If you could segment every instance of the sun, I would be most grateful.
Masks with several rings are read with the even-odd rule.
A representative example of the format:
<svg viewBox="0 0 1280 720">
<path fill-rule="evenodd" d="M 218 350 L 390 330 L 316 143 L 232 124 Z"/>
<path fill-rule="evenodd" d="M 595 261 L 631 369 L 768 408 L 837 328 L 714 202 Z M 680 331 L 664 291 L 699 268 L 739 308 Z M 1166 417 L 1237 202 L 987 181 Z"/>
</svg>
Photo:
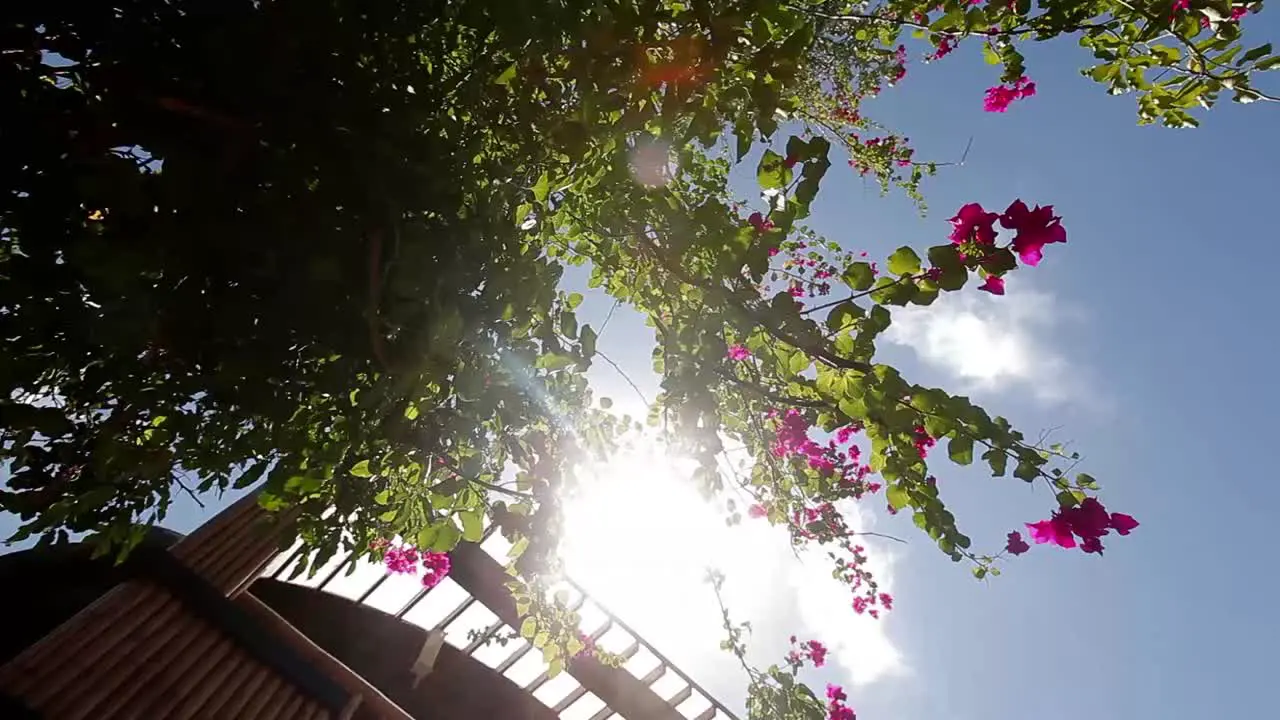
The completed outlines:
<svg viewBox="0 0 1280 720">
<path fill-rule="evenodd" d="M 560 555 L 567 574 L 605 605 L 639 625 L 662 624 L 662 632 L 700 641 L 720 636 L 718 613 L 710 585 L 705 580 L 712 567 L 729 575 L 756 571 L 752 561 L 768 552 L 767 528 L 750 529 L 726 524 L 726 499 L 707 501 L 692 479 L 694 463 L 669 457 L 659 445 L 646 445 L 622 451 L 608 463 L 583 469 L 580 490 L 566 505 Z M 742 608 L 741 598 L 734 598 L 735 607 Z"/>
</svg>

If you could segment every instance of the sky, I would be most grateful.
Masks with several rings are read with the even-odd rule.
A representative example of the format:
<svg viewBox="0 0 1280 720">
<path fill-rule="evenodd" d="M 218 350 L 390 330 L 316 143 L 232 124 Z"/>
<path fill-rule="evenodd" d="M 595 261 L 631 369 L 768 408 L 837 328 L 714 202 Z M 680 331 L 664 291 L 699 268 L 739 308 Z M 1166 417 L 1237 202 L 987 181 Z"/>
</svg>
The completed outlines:
<svg viewBox="0 0 1280 720">
<path fill-rule="evenodd" d="M 1267 713 L 1280 624 L 1271 611 L 1277 591 L 1271 524 L 1280 493 L 1266 449 L 1271 409 L 1280 404 L 1280 384 L 1270 374 L 1280 338 L 1268 264 L 1277 233 L 1270 218 L 1280 164 L 1280 106 L 1222 104 L 1195 131 L 1136 126 L 1133 98 L 1112 96 L 1077 72 L 1089 57 L 1068 40 L 1028 47 L 1028 71 L 1040 92 L 1000 115 L 982 112 L 982 92 L 997 79 L 973 45 L 932 66 L 914 63 L 902 84 L 871 103 L 870 114 L 911 138 L 919 157 L 954 161 L 973 138 L 967 161 L 925 182 L 930 213 L 922 218 L 904 197 L 883 198 L 838 162 L 827 176 L 810 224 L 842 245 L 882 258 L 903 243 L 920 248 L 943 242 L 953 210 L 975 200 L 997 211 L 1013 200 L 1054 205 L 1068 232 L 1068 244 L 1048 246 L 1042 265 L 1017 271 L 1000 299 L 967 288 L 922 311 L 899 311 L 880 355 L 914 380 L 967 393 L 1032 436 L 1046 429 L 1084 455 L 1083 469 L 1101 481 L 1107 507 L 1134 515 L 1142 524 L 1129 538 L 1111 538 L 1105 558 L 1040 546 L 1010 564 L 1001 577 L 982 584 L 938 552 L 905 518 L 888 518 L 869 505 L 857 512 L 861 526 L 900 535 L 909 543 L 869 542 L 874 567 L 896 598 L 896 609 L 880 622 L 855 617 L 818 558 L 796 561 L 773 530 L 755 525 L 730 532 L 691 496 L 673 513 L 630 487 L 642 481 L 678 498 L 680 468 L 650 457 L 632 457 L 601 474 L 620 484 L 583 499 L 569 527 L 587 541 L 565 550 L 585 586 L 726 702 L 742 691 L 742 671 L 716 649 L 718 620 L 697 570 L 708 561 L 725 568 L 734 615 L 754 621 L 753 643 L 763 661 L 781 655 L 791 632 L 832 646 L 833 663 L 807 680 L 845 683 L 860 717 L 869 720 L 1043 720 L 1249 717 Z M 998 548 L 1005 533 L 1046 516 L 1053 498 L 1012 478 L 992 479 L 979 468 L 954 468 L 938 462 L 939 489 L 977 546 Z M 612 319 L 599 344 L 652 397 L 646 329 L 622 311 Z M 638 408 L 639 399 L 610 367 L 597 363 L 592 380 L 621 407 Z M 1280 38 L 1280 12 L 1248 18 L 1253 38 Z M 168 524 L 187 531 L 208 514 L 182 499 Z M 607 306 L 588 302 L 579 319 L 599 325 Z"/>
</svg>

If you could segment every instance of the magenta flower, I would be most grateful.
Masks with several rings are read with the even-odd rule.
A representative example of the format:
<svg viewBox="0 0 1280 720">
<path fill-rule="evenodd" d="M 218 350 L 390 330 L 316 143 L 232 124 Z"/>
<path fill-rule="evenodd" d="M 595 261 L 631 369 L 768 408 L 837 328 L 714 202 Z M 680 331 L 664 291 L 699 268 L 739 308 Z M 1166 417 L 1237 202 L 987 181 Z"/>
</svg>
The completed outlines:
<svg viewBox="0 0 1280 720">
<path fill-rule="evenodd" d="M 1119 534 L 1126 535 L 1139 525 L 1131 516 L 1120 513 L 1108 514 L 1104 506 L 1095 498 L 1085 498 L 1078 506 L 1054 512 L 1051 519 L 1027 525 L 1032 531 L 1032 538 L 1038 543 L 1052 542 L 1066 548 L 1076 547 L 1074 536 L 1081 539 L 1080 547 L 1084 552 L 1101 554 L 1103 549 L 1101 539 L 1113 529 Z"/>
<path fill-rule="evenodd" d="M 1030 210 L 1021 200 L 1015 200 L 1000 218 L 1000 223 L 1004 227 L 1018 232 L 1010 246 L 1013 251 L 1017 253 L 1023 262 L 1032 266 L 1037 266 L 1042 258 L 1042 249 L 1046 244 L 1066 242 L 1066 232 L 1060 223 L 1061 217 L 1053 215 L 1053 206 L 1038 206 Z"/>
<path fill-rule="evenodd" d="M 986 277 L 985 281 L 978 289 L 992 294 L 1001 296 L 1005 294 L 1005 281 L 1001 277 L 990 275 Z"/>
<path fill-rule="evenodd" d="M 1080 504 L 1061 513 L 1069 524 L 1072 532 L 1083 539 L 1100 538 L 1108 533 L 1110 519 L 1106 510 L 1096 498 L 1087 498 Z"/>
<path fill-rule="evenodd" d="M 953 230 L 949 237 L 954 244 L 959 245 L 970 241 L 988 245 L 994 243 L 995 237 L 994 223 L 1000 215 L 996 213 L 986 212 L 979 203 L 969 203 L 961 207 L 956 215 L 949 220 L 953 226 Z"/>
<path fill-rule="evenodd" d="M 880 604 L 887 610 L 892 610 L 893 602 L 893 597 L 888 593 L 883 592 L 879 594 Z"/>
<path fill-rule="evenodd" d="M 1027 552 L 1030 548 L 1018 531 L 1014 531 L 1007 534 L 1006 551 L 1015 556 Z"/>
<path fill-rule="evenodd" d="M 1030 530 L 1031 539 L 1037 544 L 1052 543 L 1064 548 L 1076 548 L 1076 542 L 1072 534 L 1070 524 L 1058 514 L 1054 513 L 1053 518 L 1035 523 L 1027 523 L 1026 527 Z"/>
<path fill-rule="evenodd" d="M 1006 112 L 1007 108 L 1014 101 L 1036 95 L 1036 85 L 1024 76 L 1020 78 L 1011 85 L 998 85 L 987 89 L 984 101 L 984 109 L 988 112 Z"/>
<path fill-rule="evenodd" d="M 748 517 L 757 519 L 766 517 L 768 513 L 767 509 L 761 504 L 757 503 L 750 506 L 748 510 Z"/>
<path fill-rule="evenodd" d="M 384 557 L 384 563 L 390 573 L 397 574 L 416 574 L 416 566 L 419 559 L 418 552 L 415 548 L 406 546 L 401 548 L 392 547 L 387 550 Z"/>
<path fill-rule="evenodd" d="M 815 640 L 809 640 L 805 645 L 807 652 L 815 667 L 820 668 L 824 666 L 828 650 L 823 644 Z"/>
<path fill-rule="evenodd" d="M 761 213 L 755 212 L 750 215 L 748 219 L 749 224 L 753 226 L 758 232 L 762 233 L 774 228 L 774 224 L 769 220 L 764 217 Z"/>
<path fill-rule="evenodd" d="M 728 348 L 727 355 L 730 359 L 737 361 L 744 361 L 751 357 L 749 350 L 743 344 L 734 344 Z"/>
<path fill-rule="evenodd" d="M 1112 513 L 1110 516 L 1110 527 L 1116 531 L 1120 536 L 1126 536 L 1134 529 L 1139 526 L 1139 522 L 1129 515 L 1120 513 Z"/>
<path fill-rule="evenodd" d="M 838 444 L 843 445 L 849 442 L 854 434 L 862 430 L 861 424 L 851 424 L 838 429 L 835 434 L 835 439 Z"/>
<path fill-rule="evenodd" d="M 422 580 L 422 585 L 429 589 L 434 587 L 447 576 L 451 569 L 451 562 L 449 556 L 445 553 L 426 551 L 423 555 L 424 574 Z"/>
<path fill-rule="evenodd" d="M 1080 546 L 1083 552 L 1102 555 L 1103 553 L 1103 546 L 1099 537 L 1088 537 L 1083 540 Z"/>
</svg>

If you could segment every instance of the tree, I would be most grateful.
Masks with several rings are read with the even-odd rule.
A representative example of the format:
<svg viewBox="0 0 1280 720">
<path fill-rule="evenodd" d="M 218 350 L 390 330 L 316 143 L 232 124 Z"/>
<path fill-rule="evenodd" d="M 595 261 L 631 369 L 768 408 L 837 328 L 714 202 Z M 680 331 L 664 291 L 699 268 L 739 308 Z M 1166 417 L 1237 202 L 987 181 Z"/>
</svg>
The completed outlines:
<svg viewBox="0 0 1280 720">
<path fill-rule="evenodd" d="M 1029 547 L 1017 530 L 999 551 L 975 551 L 932 485 L 929 461 L 939 454 L 1052 488 L 1058 508 L 1030 529 L 1033 540 L 1100 551 L 1102 535 L 1132 531 L 1133 518 L 1103 509 L 1092 476 L 1067 474 L 1064 450 L 1040 447 L 963 397 L 915 384 L 875 358 L 875 338 L 890 326 L 893 306 L 927 304 L 970 283 L 1002 295 L 1003 277 L 1067 238 L 1053 207 L 959 208 L 951 236 L 922 254 L 904 246 L 879 269 L 802 225 L 837 152 L 884 188 L 920 198 L 920 182 L 938 168 L 915 158 L 906 140 L 864 116 L 861 101 L 903 80 L 912 52 L 938 61 L 962 44 L 978 44 L 1003 75 L 983 101 L 995 113 L 1036 94 L 1019 47 L 1071 35 L 1100 62 L 1084 71 L 1114 93 L 1135 91 L 1140 121 L 1186 127 L 1226 89 L 1240 102 L 1277 100 L 1254 86 L 1254 74 L 1280 65 L 1269 45 L 1244 50 L 1238 28 L 1262 3 L 1105 1 L 1002 4 L 748 0 L 249 2 L 132 0 L 112 5 L 24 1 L 9 9 L 0 48 L 6 152 L 0 208 L 0 329 L 5 339 L 0 431 L 11 476 L 0 506 L 24 518 L 19 534 L 53 542 L 93 529 L 102 548 L 128 549 L 183 489 L 196 494 L 265 480 L 264 505 L 303 507 L 301 534 L 323 564 L 341 544 L 403 561 L 406 552 L 440 553 L 477 536 L 487 512 L 522 549 L 515 589 L 549 660 L 563 661 L 581 648 L 541 582 L 554 570 L 559 508 L 583 456 L 605 457 L 634 425 L 595 402 L 583 374 L 598 354 L 596 330 L 576 322 L 577 296 L 557 289 L 564 265 L 590 265 L 593 284 L 647 317 L 656 330 L 655 368 L 663 378 L 653 428 L 702 465 L 697 480 L 710 494 L 735 481 L 757 499 L 747 514 L 789 527 L 795 542 L 840 547 L 838 565 L 860 613 L 888 609 L 835 504 L 878 494 L 981 578 Z M 824 702 L 791 678 L 813 649 L 751 676 L 753 717 L 847 717 L 838 689 Z M 750 213 L 732 199 L 728 168 L 764 145 L 756 176 L 768 205 Z M 715 466 L 725 440 L 744 445 L 755 459 L 749 478 L 726 478 Z M 741 634 L 725 612 L 731 647 L 741 656 Z"/>
</svg>

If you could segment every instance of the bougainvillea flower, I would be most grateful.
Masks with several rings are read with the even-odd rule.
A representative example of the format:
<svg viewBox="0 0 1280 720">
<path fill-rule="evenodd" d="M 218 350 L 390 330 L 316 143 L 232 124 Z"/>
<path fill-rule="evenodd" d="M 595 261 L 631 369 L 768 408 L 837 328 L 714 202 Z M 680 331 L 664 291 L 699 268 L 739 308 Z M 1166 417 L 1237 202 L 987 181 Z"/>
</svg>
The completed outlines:
<svg viewBox="0 0 1280 720">
<path fill-rule="evenodd" d="M 1086 498 L 1080 504 L 1061 513 L 1073 533 L 1083 539 L 1099 538 L 1108 534 L 1110 519 L 1106 510 L 1096 498 Z"/>
<path fill-rule="evenodd" d="M 1090 553 L 1102 555 L 1104 549 L 1100 538 L 1096 537 L 1084 538 L 1080 546 L 1084 553 Z"/>
<path fill-rule="evenodd" d="M 1121 513 L 1112 513 L 1110 516 L 1110 527 L 1116 531 L 1119 535 L 1124 536 L 1128 535 L 1132 530 L 1139 526 L 1139 522 L 1129 515 Z"/>
<path fill-rule="evenodd" d="M 979 203 L 970 203 L 961 207 L 957 214 L 949 220 L 953 226 L 953 230 L 949 237 L 953 243 L 958 245 L 971 241 L 983 244 L 993 244 L 995 239 L 995 231 L 993 226 L 999 215 L 995 213 L 987 212 Z"/>
<path fill-rule="evenodd" d="M 815 640 L 810 640 L 805 643 L 806 650 L 815 667 L 820 668 L 824 666 L 828 650 L 823 644 Z"/>
<path fill-rule="evenodd" d="M 1076 542 L 1072 534 L 1070 524 L 1058 513 L 1054 513 L 1053 518 L 1035 523 L 1027 523 L 1026 527 L 1030 530 L 1031 539 L 1037 544 L 1052 543 L 1064 548 L 1076 548 Z"/>
<path fill-rule="evenodd" d="M 987 89 L 984 100 L 984 109 L 988 112 L 1005 112 L 1013 101 L 1036 95 L 1036 84 L 1024 76 L 1020 78 L 1012 84 L 994 86 Z"/>
<path fill-rule="evenodd" d="M 1003 278 L 991 275 L 985 279 L 985 282 L 977 289 L 996 295 L 1005 295 L 1005 282 Z"/>
<path fill-rule="evenodd" d="M 748 516 L 751 518 L 763 518 L 767 516 L 768 512 L 766 508 L 761 504 L 757 503 L 752 505 L 748 509 Z"/>
<path fill-rule="evenodd" d="M 1020 200 L 1015 200 L 1000 217 L 1001 225 L 1006 228 L 1016 230 L 1017 234 L 1011 244 L 1011 248 L 1027 265 L 1036 266 L 1042 258 L 1042 248 L 1049 243 L 1066 243 L 1066 232 L 1060 223 L 1061 217 L 1053 215 L 1053 206 L 1037 206 L 1031 210 Z"/>
<path fill-rule="evenodd" d="M 751 355 L 748 349 L 743 344 L 734 344 L 728 348 L 727 355 L 730 359 L 737 361 L 742 361 L 748 359 Z"/>
<path fill-rule="evenodd" d="M 760 212 L 755 212 L 750 215 L 748 219 L 749 224 L 753 226 L 758 232 L 765 232 L 774 228 L 774 224 L 763 216 Z"/>
<path fill-rule="evenodd" d="M 429 551 L 423 554 L 423 566 L 425 571 L 422 580 L 422 585 L 429 589 L 434 587 L 446 577 L 451 569 L 451 562 L 449 556 L 445 553 Z"/>
<path fill-rule="evenodd" d="M 1018 531 L 1014 531 L 1007 534 L 1006 551 L 1015 556 L 1027 552 L 1030 548 Z"/>
</svg>

